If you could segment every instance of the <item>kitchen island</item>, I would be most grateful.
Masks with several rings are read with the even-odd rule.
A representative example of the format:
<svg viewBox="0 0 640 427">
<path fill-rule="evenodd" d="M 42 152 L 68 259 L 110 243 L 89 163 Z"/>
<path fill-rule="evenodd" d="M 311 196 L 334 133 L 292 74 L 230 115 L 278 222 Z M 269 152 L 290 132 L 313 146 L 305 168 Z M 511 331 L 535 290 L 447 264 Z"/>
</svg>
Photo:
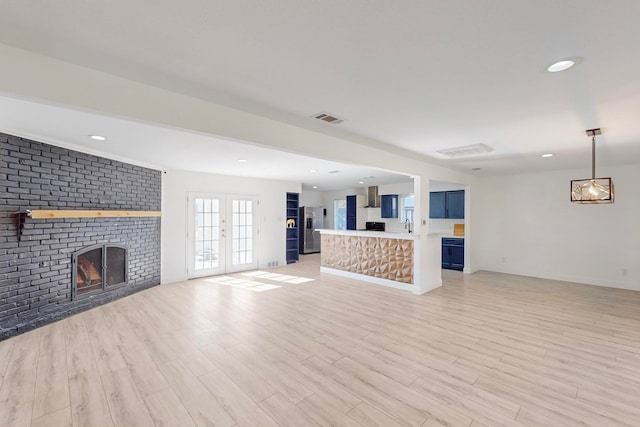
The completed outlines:
<svg viewBox="0 0 640 427">
<path fill-rule="evenodd" d="M 414 291 L 414 241 L 419 239 L 419 235 L 408 233 L 394 233 L 374 231 L 360 231 L 320 229 L 321 237 L 321 272 L 328 273 L 382 285 Z"/>
</svg>

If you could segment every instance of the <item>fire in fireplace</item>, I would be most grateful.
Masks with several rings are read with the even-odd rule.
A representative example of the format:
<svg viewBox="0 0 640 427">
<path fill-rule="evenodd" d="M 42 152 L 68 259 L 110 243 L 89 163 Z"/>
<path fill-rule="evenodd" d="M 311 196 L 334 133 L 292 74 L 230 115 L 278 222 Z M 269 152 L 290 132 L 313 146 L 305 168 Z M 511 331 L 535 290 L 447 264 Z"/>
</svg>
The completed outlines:
<svg viewBox="0 0 640 427">
<path fill-rule="evenodd" d="M 72 299 L 92 294 L 126 285 L 127 281 L 127 251 L 126 247 L 118 245 L 107 244 L 103 245 L 96 245 L 85 248 L 73 254 L 72 289 Z"/>
</svg>

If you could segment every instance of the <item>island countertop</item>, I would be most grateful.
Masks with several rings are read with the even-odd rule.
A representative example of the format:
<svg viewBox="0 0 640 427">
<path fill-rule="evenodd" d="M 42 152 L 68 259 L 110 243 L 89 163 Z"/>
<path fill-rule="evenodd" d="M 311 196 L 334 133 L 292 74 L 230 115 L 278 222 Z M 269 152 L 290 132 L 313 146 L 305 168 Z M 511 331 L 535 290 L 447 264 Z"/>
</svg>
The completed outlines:
<svg viewBox="0 0 640 427">
<path fill-rule="evenodd" d="M 348 236 L 371 237 L 386 238 L 394 239 L 413 240 L 418 240 L 420 235 L 413 233 L 406 233 L 384 232 L 380 231 L 360 230 L 345 230 L 323 229 L 315 230 L 323 234 L 343 235 Z"/>
</svg>

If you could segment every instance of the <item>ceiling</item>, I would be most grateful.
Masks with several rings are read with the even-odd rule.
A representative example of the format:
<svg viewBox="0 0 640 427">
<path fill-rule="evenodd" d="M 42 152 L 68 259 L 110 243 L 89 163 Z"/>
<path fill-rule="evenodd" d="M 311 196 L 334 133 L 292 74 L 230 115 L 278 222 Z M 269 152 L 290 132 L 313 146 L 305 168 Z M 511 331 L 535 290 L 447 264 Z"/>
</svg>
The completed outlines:
<svg viewBox="0 0 640 427">
<path fill-rule="evenodd" d="M 178 170 L 302 182 L 304 189 L 323 191 L 411 181 L 409 176 L 356 165 L 349 165 L 235 142 L 198 134 L 54 106 L 9 98 L 0 96 L 0 129 L 11 134 L 104 156 L 162 170 Z M 110 135 L 106 141 L 95 141 L 89 135 Z"/>
<path fill-rule="evenodd" d="M 598 138 L 598 165 L 640 163 L 640 78 L 640 57 L 635 53 L 640 35 L 638 0 L 540 0 L 536 1 L 484 0 L 449 2 L 430 0 L 406 0 L 401 3 L 378 0 L 326 0 L 322 2 L 268 1 L 210 1 L 166 2 L 138 1 L 80 2 L 61 0 L 54 2 L 25 2 L 4 2 L 0 19 L 0 42 L 103 71 L 335 135 L 360 136 L 392 148 L 410 151 L 439 164 L 466 171 L 481 167 L 480 175 L 590 167 L 590 141 L 583 130 L 601 126 L 604 134 Z M 491 153 L 464 159 L 443 159 L 435 151 L 484 142 L 495 150 Z M 164 165 L 167 161 L 191 164 L 182 149 L 168 146 L 158 156 L 178 157 L 173 159 L 149 158 L 152 146 L 136 147 L 142 159 Z M 545 71 L 552 62 L 579 56 L 581 63 L 567 71 L 553 74 Z M 31 126 L 33 133 L 68 140 L 62 128 L 58 133 L 36 120 Z M 337 126 L 320 122 L 309 117 L 324 110 L 346 120 Z M 229 142 L 217 141 L 233 161 L 239 155 Z M 170 132 L 147 126 L 136 128 L 141 132 Z M 212 141 L 192 136 L 199 149 Z M 551 152 L 555 156 L 544 160 L 540 154 Z"/>
</svg>

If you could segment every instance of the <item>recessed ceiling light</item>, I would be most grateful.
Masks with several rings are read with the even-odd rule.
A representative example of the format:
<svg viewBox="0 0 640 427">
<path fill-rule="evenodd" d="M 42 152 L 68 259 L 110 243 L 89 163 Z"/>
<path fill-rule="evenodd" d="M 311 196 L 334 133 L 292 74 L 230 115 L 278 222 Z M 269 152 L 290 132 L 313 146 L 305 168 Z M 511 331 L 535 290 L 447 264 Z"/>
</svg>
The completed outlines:
<svg viewBox="0 0 640 427">
<path fill-rule="evenodd" d="M 478 167 L 477 167 L 476 168 L 472 168 L 473 171 L 478 171 L 482 169 Z"/>
<path fill-rule="evenodd" d="M 311 169 L 310 172 L 312 173 L 316 173 L 319 172 L 315 169 Z"/>
<path fill-rule="evenodd" d="M 364 181 L 359 181 L 359 184 L 364 184 Z"/>
<path fill-rule="evenodd" d="M 316 185 L 315 185 L 311 188 L 316 189 L 319 187 Z"/>
<path fill-rule="evenodd" d="M 94 140 L 101 141 L 105 141 L 106 139 L 106 137 L 99 135 L 89 135 L 90 138 Z"/>
<path fill-rule="evenodd" d="M 572 60 L 564 60 L 555 63 L 551 65 L 547 68 L 547 71 L 552 73 L 564 71 L 569 69 L 573 67 L 576 63 L 576 61 Z"/>
<path fill-rule="evenodd" d="M 546 158 L 553 157 L 553 154 L 551 153 L 545 153 L 547 154 L 542 154 L 541 157 Z"/>
<path fill-rule="evenodd" d="M 238 159 L 238 162 L 242 163 L 246 163 L 247 161 L 247 159 Z"/>
</svg>

